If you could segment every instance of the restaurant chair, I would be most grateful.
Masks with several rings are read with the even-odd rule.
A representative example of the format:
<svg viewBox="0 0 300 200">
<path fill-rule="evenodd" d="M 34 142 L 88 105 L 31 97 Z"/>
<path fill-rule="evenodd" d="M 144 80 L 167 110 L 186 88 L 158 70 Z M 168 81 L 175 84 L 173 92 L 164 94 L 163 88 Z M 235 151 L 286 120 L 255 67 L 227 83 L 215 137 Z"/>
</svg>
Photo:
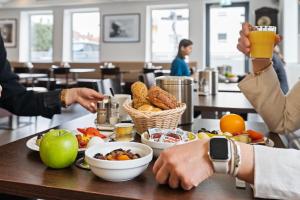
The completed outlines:
<svg viewBox="0 0 300 200">
<path fill-rule="evenodd" d="M 102 80 L 106 78 L 120 78 L 121 76 L 121 72 L 119 67 L 111 68 L 101 68 L 100 66 L 101 78 Z"/>
<path fill-rule="evenodd" d="M 118 80 L 110 79 L 105 79 L 101 81 L 101 83 L 102 93 L 107 95 L 111 95 L 110 87 L 111 88 L 112 88 L 115 94 L 121 94 L 122 92 L 122 90 L 120 82 Z"/>
<path fill-rule="evenodd" d="M 92 89 L 98 92 L 103 93 L 102 88 L 102 80 L 96 79 L 78 79 L 78 87 L 83 87 Z"/>
<path fill-rule="evenodd" d="M 143 74 L 143 81 L 148 88 L 152 87 L 152 86 L 156 85 L 155 78 L 155 74 L 153 73 L 145 73 L 147 74 Z"/>
<path fill-rule="evenodd" d="M 76 87 L 77 85 L 77 81 L 75 81 L 71 78 L 70 68 L 55 66 L 54 64 L 51 68 L 52 75 L 54 80 L 55 80 L 56 84 L 56 88 L 69 88 Z"/>
</svg>

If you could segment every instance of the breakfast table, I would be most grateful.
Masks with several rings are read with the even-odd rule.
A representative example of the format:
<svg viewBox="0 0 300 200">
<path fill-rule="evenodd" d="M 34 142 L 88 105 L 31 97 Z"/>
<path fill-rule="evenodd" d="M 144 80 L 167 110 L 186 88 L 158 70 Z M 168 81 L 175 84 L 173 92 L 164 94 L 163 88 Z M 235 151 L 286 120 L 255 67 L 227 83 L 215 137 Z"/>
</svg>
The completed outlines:
<svg viewBox="0 0 300 200">
<path fill-rule="evenodd" d="M 26 142 L 34 136 L 31 136 L 0 147 L 0 193 L 23 196 L 33 198 L 66 200 L 111 199 L 144 199 L 142 200 L 154 199 L 160 200 L 169 199 L 253 199 L 253 194 L 252 189 L 248 186 L 242 190 L 235 187 L 235 179 L 225 175 L 215 175 L 202 183 L 196 188 L 189 191 L 185 191 L 181 189 L 172 189 L 165 185 L 159 185 L 155 180 L 152 171 L 154 161 L 152 161 L 146 171 L 136 178 L 130 181 L 116 183 L 105 181 L 97 177 L 90 171 L 77 168 L 75 165 L 65 169 L 56 170 L 47 168 L 40 160 L 39 153 L 31 150 L 26 147 Z M 76 128 L 94 126 L 95 115 L 90 114 L 71 121 L 55 128 L 61 129 L 76 130 Z M 219 120 L 196 119 L 193 125 L 180 127 L 186 130 L 191 130 L 196 131 L 202 128 L 213 130 L 219 128 Z M 281 140 L 276 134 L 269 133 L 265 125 L 262 123 L 247 122 L 247 127 L 255 130 L 262 131 L 268 135 L 274 142 L 276 147 L 283 147 Z M 136 134 L 136 141 L 141 139 Z"/>
<path fill-rule="evenodd" d="M 242 93 L 232 92 L 219 92 L 215 95 L 206 95 L 208 96 L 199 95 L 196 91 L 194 94 L 194 110 L 197 111 L 204 112 L 202 111 L 211 112 L 229 112 L 238 114 L 251 113 L 256 113 L 256 110 Z"/>
</svg>

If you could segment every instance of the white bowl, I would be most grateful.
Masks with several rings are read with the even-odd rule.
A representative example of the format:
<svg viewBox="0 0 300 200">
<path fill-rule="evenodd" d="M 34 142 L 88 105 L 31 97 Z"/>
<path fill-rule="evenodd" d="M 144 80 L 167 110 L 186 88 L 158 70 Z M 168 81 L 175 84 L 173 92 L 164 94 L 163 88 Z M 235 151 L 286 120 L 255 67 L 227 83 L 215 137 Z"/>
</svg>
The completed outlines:
<svg viewBox="0 0 300 200">
<path fill-rule="evenodd" d="M 153 150 L 148 146 L 140 143 L 132 142 L 112 142 L 110 143 L 106 143 L 92 146 L 85 151 L 85 158 L 86 162 L 90 165 L 91 171 L 97 176 L 105 180 L 114 182 L 118 182 L 130 180 L 141 174 L 148 166 L 151 161 L 153 157 Z M 120 148 L 126 150 L 130 150 L 134 153 L 140 154 L 141 158 L 136 159 L 132 160 L 118 161 L 114 161 L 95 159 L 94 156 L 95 154 L 100 153 L 104 155 L 114 150 Z"/>
<path fill-rule="evenodd" d="M 149 146 L 153 149 L 153 153 L 155 157 L 159 157 L 160 153 L 165 149 L 169 148 L 175 145 L 186 143 L 188 143 L 187 142 L 175 143 L 161 142 L 157 142 L 149 140 L 147 136 L 148 134 L 149 133 L 145 132 L 141 135 L 141 142 Z M 195 138 L 196 139 L 189 141 L 188 142 L 189 142 L 193 141 L 197 139 L 196 135 Z"/>
</svg>

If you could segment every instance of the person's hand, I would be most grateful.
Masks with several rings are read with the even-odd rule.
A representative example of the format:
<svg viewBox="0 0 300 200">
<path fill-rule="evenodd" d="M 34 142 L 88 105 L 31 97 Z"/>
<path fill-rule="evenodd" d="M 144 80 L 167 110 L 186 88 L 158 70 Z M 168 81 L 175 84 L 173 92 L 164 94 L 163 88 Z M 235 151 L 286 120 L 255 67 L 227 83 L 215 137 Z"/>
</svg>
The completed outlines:
<svg viewBox="0 0 300 200">
<path fill-rule="evenodd" d="M 205 139 L 185 144 L 175 146 L 167 149 L 162 152 L 159 157 L 155 163 L 153 168 L 153 172 L 158 183 L 163 184 L 168 184 L 172 188 L 178 188 L 180 185 L 184 190 L 189 190 L 199 185 L 203 181 L 213 175 L 214 171 L 213 170 L 212 164 L 208 156 L 208 139 Z"/>
<path fill-rule="evenodd" d="M 249 36 L 251 29 L 255 28 L 250 24 L 246 22 L 242 24 L 242 29 L 240 32 L 240 36 L 238 40 L 237 49 L 243 53 L 247 56 L 251 55 L 250 54 L 251 43 L 249 39 Z M 267 68 L 271 63 L 270 59 L 252 59 L 253 67 L 253 73 L 261 71 Z M 282 38 L 280 35 L 276 35 L 275 42 L 275 46 L 279 43 L 281 42 Z"/>
<path fill-rule="evenodd" d="M 240 32 L 240 36 L 238 40 L 237 49 L 246 55 L 249 56 L 250 52 L 251 42 L 250 44 L 249 35 L 250 31 L 253 26 L 247 22 L 246 22 L 242 24 L 242 30 Z M 276 35 L 275 41 L 275 45 L 281 42 L 282 38 L 280 35 Z"/>
<path fill-rule="evenodd" d="M 99 93 L 94 90 L 86 88 L 70 88 L 72 89 L 67 89 L 67 91 L 65 97 L 66 105 L 68 106 L 74 103 L 78 103 L 86 109 L 90 111 L 91 112 L 96 112 L 97 108 L 97 101 L 101 100 L 103 99 L 103 95 Z"/>
</svg>

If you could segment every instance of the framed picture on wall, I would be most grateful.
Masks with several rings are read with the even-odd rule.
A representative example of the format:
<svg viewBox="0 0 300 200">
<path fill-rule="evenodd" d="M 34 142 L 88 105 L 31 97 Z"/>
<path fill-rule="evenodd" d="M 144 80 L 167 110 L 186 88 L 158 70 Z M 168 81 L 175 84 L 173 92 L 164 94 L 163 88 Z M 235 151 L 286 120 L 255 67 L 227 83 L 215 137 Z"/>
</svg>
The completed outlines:
<svg viewBox="0 0 300 200">
<path fill-rule="evenodd" d="M 12 47 L 16 47 L 16 38 L 17 20 L 15 19 L 0 19 L 0 32 L 4 42 L 5 47 L 12 48 Z"/>
<path fill-rule="evenodd" d="M 103 17 L 104 23 L 103 21 L 104 26 L 103 30 L 104 34 L 104 42 L 123 43 L 130 43 L 139 42 L 140 40 L 140 14 L 120 14 L 116 15 L 104 15 Z"/>
</svg>

